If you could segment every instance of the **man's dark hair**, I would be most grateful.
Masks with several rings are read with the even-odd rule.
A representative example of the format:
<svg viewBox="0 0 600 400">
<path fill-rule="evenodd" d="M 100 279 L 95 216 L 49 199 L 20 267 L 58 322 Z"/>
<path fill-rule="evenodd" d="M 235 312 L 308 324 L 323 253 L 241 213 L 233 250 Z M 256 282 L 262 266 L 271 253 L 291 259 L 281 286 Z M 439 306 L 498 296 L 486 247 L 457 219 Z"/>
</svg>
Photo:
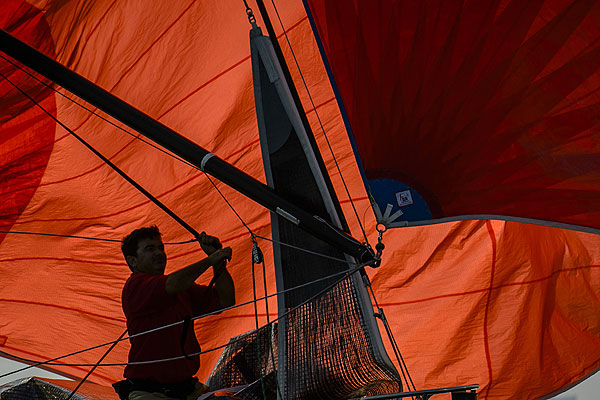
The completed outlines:
<svg viewBox="0 0 600 400">
<path fill-rule="evenodd" d="M 122 243 L 121 249 L 127 263 L 127 256 L 137 256 L 137 249 L 139 241 L 144 239 L 148 239 L 161 238 L 161 234 L 157 226 L 153 225 L 154 226 L 145 227 L 137 229 L 133 231 L 129 234 L 123 238 Z M 131 268 L 128 262 L 128 266 Z"/>
</svg>

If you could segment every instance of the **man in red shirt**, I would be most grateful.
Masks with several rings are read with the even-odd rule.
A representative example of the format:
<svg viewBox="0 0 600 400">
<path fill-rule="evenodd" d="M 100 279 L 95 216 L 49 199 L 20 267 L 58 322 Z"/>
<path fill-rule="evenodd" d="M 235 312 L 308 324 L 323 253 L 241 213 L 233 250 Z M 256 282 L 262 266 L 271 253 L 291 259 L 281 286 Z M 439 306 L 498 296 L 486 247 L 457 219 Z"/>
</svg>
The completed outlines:
<svg viewBox="0 0 600 400">
<path fill-rule="evenodd" d="M 190 318 L 231 306 L 235 303 L 234 282 L 226 269 L 226 260 L 231 259 L 232 250 L 228 247 L 222 249 L 218 239 L 202 233 L 200 237 L 201 246 L 208 257 L 167 275 L 164 275 L 167 259 L 159 230 L 155 225 L 135 230 L 123 239 L 122 250 L 128 265 L 132 272 L 123 289 L 122 304 L 126 319 L 131 345 L 128 364 L 124 372 L 125 380 L 114 385 L 121 399 L 135 400 L 168 399 L 194 399 L 208 389 L 194 377 L 200 365 L 198 353 L 200 348 L 193 330 L 193 324 L 189 324 Z M 214 286 L 198 286 L 194 281 L 210 267 L 214 269 Z M 170 327 L 139 335 L 134 335 L 182 321 L 186 321 Z"/>
</svg>

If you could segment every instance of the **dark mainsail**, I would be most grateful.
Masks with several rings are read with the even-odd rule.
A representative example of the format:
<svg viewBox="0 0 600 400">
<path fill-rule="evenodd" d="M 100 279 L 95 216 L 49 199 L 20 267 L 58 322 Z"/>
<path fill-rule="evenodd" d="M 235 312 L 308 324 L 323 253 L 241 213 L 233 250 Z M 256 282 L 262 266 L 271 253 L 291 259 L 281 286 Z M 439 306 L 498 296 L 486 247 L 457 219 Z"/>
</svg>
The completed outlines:
<svg viewBox="0 0 600 400">
<path fill-rule="evenodd" d="M 385 351 L 375 321 L 371 304 L 360 274 L 356 273 L 336 284 L 340 275 L 356 266 L 356 261 L 341 250 L 301 230 L 284 216 L 272 212 L 272 233 L 274 241 L 274 257 L 278 292 L 317 280 L 320 282 L 278 295 L 278 314 L 285 317 L 278 321 L 278 381 L 283 398 L 341 398 L 356 394 L 375 394 L 396 392 L 402 389 L 398 375 Z M 269 38 L 262 35 L 259 28 L 254 28 L 250 34 L 256 108 L 265 173 L 268 185 L 283 198 L 301 205 L 306 210 L 340 229 L 345 225 L 336 197 L 329 190 L 328 176 L 321 171 L 318 160 L 309 139 L 312 133 L 305 130 Z M 312 250 L 315 254 L 308 254 L 297 248 Z M 320 255 L 326 255 L 341 261 L 336 261 Z M 294 248 L 281 244 L 294 244 Z"/>
</svg>

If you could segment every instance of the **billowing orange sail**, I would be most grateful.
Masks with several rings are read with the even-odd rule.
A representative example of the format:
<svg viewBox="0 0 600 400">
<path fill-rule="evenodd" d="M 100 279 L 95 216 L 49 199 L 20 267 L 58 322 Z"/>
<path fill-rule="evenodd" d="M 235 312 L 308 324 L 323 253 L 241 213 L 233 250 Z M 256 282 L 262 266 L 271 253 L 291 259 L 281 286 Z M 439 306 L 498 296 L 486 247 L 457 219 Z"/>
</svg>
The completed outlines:
<svg viewBox="0 0 600 400">
<path fill-rule="evenodd" d="M 402 208 L 408 218 L 426 223 L 432 218 L 452 218 L 479 214 L 528 219 L 600 229 L 600 193 L 598 182 L 600 173 L 599 106 L 597 93 L 600 86 L 600 5 L 595 1 L 508 1 L 416 3 L 407 1 L 389 2 L 361 2 L 349 7 L 345 2 L 309 0 L 315 25 L 348 118 L 366 175 L 376 196 L 393 195 L 393 186 L 389 195 L 379 181 L 394 181 L 412 188 L 425 202 L 430 214 L 410 216 L 411 206 Z"/>
<path fill-rule="evenodd" d="M 220 193 L 202 172 L 110 124 L 87 110 L 106 116 L 60 88 L 52 89 L 20 69 L 21 65 L 0 52 L 0 144 L 0 352 L 31 360 L 46 360 L 72 353 L 48 366 L 67 375 L 83 377 L 108 347 L 78 352 L 116 339 L 126 329 L 119 296 L 129 271 L 120 253 L 118 240 L 141 225 L 158 224 L 167 243 L 185 242 L 193 237 L 115 173 L 58 124 L 52 117 L 76 132 L 193 227 L 216 235 L 235 251 L 231 266 L 239 304 L 252 301 L 250 234 L 240 219 L 257 235 L 270 237 L 269 213 L 231 188 L 213 180 Z M 597 233 L 494 220 L 477 220 L 386 231 L 381 268 L 367 271 L 418 389 L 474 383 L 481 385 L 480 399 L 536 398 L 561 390 L 600 368 L 600 237 Z M 259 180 L 264 181 L 253 100 L 247 15 L 242 1 L 33 1 L 7 0 L 0 5 L 0 27 L 141 110 Z M 540 214 L 546 208 L 534 186 L 521 186 L 530 201 L 523 214 L 470 208 L 437 216 L 465 214 L 505 214 L 598 228 L 598 126 L 596 113 L 598 68 L 594 51 L 598 44 L 598 5 L 576 2 L 581 28 L 562 34 L 574 43 L 552 56 L 559 63 L 537 73 L 550 77 L 565 60 L 588 59 L 585 72 L 573 66 L 548 93 L 559 97 L 554 115 L 531 115 L 552 104 L 534 106 L 546 91 L 540 89 L 529 97 L 514 89 L 522 83 L 515 78 L 487 89 L 466 101 L 468 93 L 442 79 L 457 70 L 458 59 L 433 82 L 420 64 L 427 55 L 401 47 L 415 59 L 404 68 L 414 72 L 411 87 L 401 87 L 421 99 L 413 104 L 420 113 L 408 112 L 410 104 L 402 103 L 403 114 L 422 120 L 419 135 L 380 127 L 372 118 L 378 105 L 356 99 L 352 109 L 341 84 L 354 76 L 337 73 L 333 59 L 331 67 L 358 143 L 378 131 L 395 134 L 376 146 L 386 149 L 420 140 L 429 141 L 436 153 L 406 147 L 406 157 L 423 158 L 444 189 L 452 179 L 481 196 L 493 198 L 496 182 L 483 188 L 468 184 L 485 178 L 468 174 L 476 168 L 446 169 L 443 156 L 452 161 L 459 150 L 479 161 L 487 159 L 480 145 L 523 129 L 532 135 L 518 136 L 503 156 L 531 151 L 547 164 L 559 159 L 560 167 L 541 169 L 530 163 L 519 164 L 522 182 L 547 180 L 547 188 L 568 193 L 572 203 L 559 203 L 564 210 L 557 219 Z M 304 5 L 299 1 L 276 1 L 285 36 L 277 21 L 276 30 L 289 65 L 297 59 L 303 75 L 290 68 L 354 236 L 360 239 L 359 219 L 373 245 L 377 239 L 376 223 L 348 134 Z M 423 130 L 431 121 L 425 111 L 433 100 L 442 116 L 453 103 L 436 104 L 434 100 L 451 99 L 468 107 L 500 105 L 506 95 L 519 104 L 507 119 L 485 129 L 485 114 L 464 141 L 452 142 L 449 153 Z M 256 326 L 252 304 L 195 322 L 202 349 L 207 351 Z M 554 20 L 569 4 L 541 0 L 539 10 L 522 16 L 532 19 L 522 39 L 558 40 L 543 36 L 545 21 Z M 106 385 L 121 378 L 129 344 L 125 340 L 116 347 L 88 379 Z M 339 27 L 326 21 L 345 11 L 378 20 L 354 4 L 347 9 L 326 9 L 311 0 L 311 14 L 317 28 L 335 32 Z M 202 253 L 194 243 L 168 245 L 169 271 L 198 259 Z M 414 11 L 401 16 L 416 19 L 394 34 L 412 38 L 414 27 L 431 27 L 430 14 Z M 437 25 L 477 30 L 450 22 L 463 10 L 457 5 L 454 13 L 439 7 Z M 221 350 L 202 354 L 199 378 L 207 378 Z M 327 56 L 352 54 L 348 48 L 330 47 L 321 33 Z M 349 190 L 347 195 L 325 140 L 326 134 Z M 276 293 L 271 264 L 267 264 L 268 293 Z M 553 148 L 560 132 L 577 140 Z M 535 152 L 548 127 L 558 126 L 539 151 Z M 270 242 L 259 241 L 267 261 L 272 259 Z M 359 37 L 370 55 L 377 40 Z M 497 14 L 509 9 L 512 2 L 498 2 Z M 411 170 L 405 171 L 414 181 L 425 180 Z M 539 52 L 516 51 L 525 59 Z M 493 53 L 474 61 L 491 63 Z M 38 107 L 12 85 L 32 96 Z M 260 324 L 267 321 L 261 304 Z M 483 105 L 480 96 L 496 99 Z M 544 119 L 533 127 L 530 117 Z M 499 204 L 515 205 L 501 196 Z M 440 32 L 423 30 L 422 35 L 435 35 Z M 572 132 L 573 120 L 581 131 Z M 497 6 L 492 0 L 481 8 Z M 267 8 L 276 22 L 274 8 Z M 369 87 L 369 77 L 360 83 Z M 59 234 L 65 237 L 30 234 Z"/>
</svg>

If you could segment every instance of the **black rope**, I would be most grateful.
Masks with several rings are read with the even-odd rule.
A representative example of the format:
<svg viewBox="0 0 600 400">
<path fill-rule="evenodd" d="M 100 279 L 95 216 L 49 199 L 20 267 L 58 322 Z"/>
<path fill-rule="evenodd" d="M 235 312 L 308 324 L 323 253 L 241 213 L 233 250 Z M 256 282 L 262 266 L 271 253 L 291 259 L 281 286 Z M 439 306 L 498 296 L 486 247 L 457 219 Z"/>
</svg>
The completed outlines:
<svg viewBox="0 0 600 400">
<path fill-rule="evenodd" d="M 195 230 L 172 211 L 129 176 L 87 142 L 81 137 L 59 120 L 36 101 L 28 94 L 9 79 L 4 74 L 0 73 L 1 76 L 51 118 L 85 146 L 129 183 L 156 205 L 171 217 L 196 238 L 199 239 L 199 233 Z"/>
<path fill-rule="evenodd" d="M 245 221 L 244 221 L 240 215 L 235 209 L 222 192 L 213 181 L 209 175 L 205 173 L 205 175 L 209 181 L 213 186 L 222 198 L 234 213 L 241 223 L 248 231 L 251 235 L 254 235 L 252 231 Z"/>
<path fill-rule="evenodd" d="M 268 296 L 266 274 L 266 268 L 264 258 L 262 252 L 255 239 L 253 237 L 256 250 L 255 252 L 253 246 L 253 256 L 256 252 L 256 257 L 254 260 L 262 264 L 263 281 L 264 295 L 265 305 L 266 321 L 266 325 L 271 327 L 269 332 L 270 336 L 268 340 L 269 345 L 269 349 L 273 366 L 273 370 L 275 374 L 275 378 L 276 386 L 280 400 L 283 398 L 277 375 L 276 360 L 273 347 L 272 338 L 273 333 L 275 328 L 273 324 L 270 323 L 270 318 L 268 300 Z"/>
<path fill-rule="evenodd" d="M 258 247 L 254 247 L 252 257 L 252 276 L 253 298 L 254 312 L 256 331 L 257 358 L 260 377 L 260 381 L 263 399 L 266 399 L 266 392 L 264 382 L 264 375 L 262 365 L 262 359 L 260 339 L 260 334 L 258 316 L 258 303 L 256 290 L 256 286 L 255 269 L 256 261 L 260 259 L 259 253 L 255 249 Z M 253 239 L 254 246 L 257 246 L 255 239 Z"/>
<path fill-rule="evenodd" d="M 247 2 L 247 0 L 242 0 L 244 4 L 246 13 L 248 17 L 248 19 L 250 23 L 253 27 L 256 26 L 256 19 L 251 8 L 249 6 Z"/>
<path fill-rule="evenodd" d="M 99 360 L 93 367 L 78 384 L 69 395 L 65 400 L 70 400 L 72 397 L 76 392 L 92 373 L 100 364 L 104 359 L 114 348 L 118 342 L 118 341 L 124 337 L 127 332 L 126 328 L 121 335 L 119 337 L 112 345 L 103 355 Z"/>
<path fill-rule="evenodd" d="M 326 132 L 307 84 L 294 51 L 276 6 L 273 0 L 271 1 L 283 32 L 301 78 L 311 104 L 315 112 L 319 124 L 331 154 L 337 170 L 339 174 L 351 205 L 361 230 L 366 243 L 369 243 L 365 230 L 361 221 L 345 180 L 329 139 Z"/>
<path fill-rule="evenodd" d="M 72 238 L 90 240 L 100 241 L 113 242 L 122 242 L 121 240 L 115 239 L 98 238 L 92 237 L 81 236 L 73 235 L 60 234 L 50 233 L 35 232 L 17 231 L 10 231 L 0 230 L 0 233 L 7 234 L 19 234 L 23 235 L 44 236 L 57 237 L 68 238 Z"/>
<path fill-rule="evenodd" d="M 377 301 L 376 297 L 371 284 L 367 276 L 364 279 L 365 284 L 368 288 L 372 298 L 378 311 L 376 315 L 383 323 L 387 334 L 393 349 L 397 361 L 400 368 L 405 381 L 409 390 L 417 391 L 413 381 L 406 364 L 403 358 L 388 321 L 382 309 L 379 305 Z"/>
<path fill-rule="evenodd" d="M 116 243 L 120 243 L 123 241 L 119 239 L 114 239 L 100 238 L 84 236 L 73 235 L 50 233 L 37 232 L 23 231 L 10 231 L 0 230 L 0 233 L 7 234 L 19 234 L 23 235 L 44 236 L 79 239 L 99 241 L 103 241 Z M 179 245 L 192 243 L 197 241 L 197 239 L 190 239 L 190 240 L 178 242 L 168 242 L 162 243 L 165 245 Z"/>
<path fill-rule="evenodd" d="M 187 165 L 192 168 L 197 170 L 204 174 L 226 203 L 231 209 L 246 229 L 252 234 L 251 230 L 228 200 L 212 180 L 209 175 L 204 173 L 201 169 L 178 156 L 169 152 L 153 143 L 145 139 L 138 134 L 135 134 L 120 126 L 89 108 L 62 93 L 54 87 L 48 84 L 19 65 L 13 62 L 9 59 L 0 54 L 0 57 L 48 88 L 52 90 L 64 98 L 82 108 L 101 119 L 138 140 L 162 152 L 168 156 Z M 253 17 L 252 11 L 246 3 L 247 11 L 248 15 Z M 192 233 L 196 239 L 197 237 L 197 233 Z"/>
<path fill-rule="evenodd" d="M 345 263 L 348 263 L 348 260 L 335 257 L 322 253 L 317 252 L 303 248 L 283 242 L 270 238 L 264 237 L 259 235 L 255 235 L 255 237 L 290 248 L 310 254 L 318 256 L 324 258 Z"/>
<path fill-rule="evenodd" d="M 67 100 L 71 102 L 106 122 L 136 139 L 177 160 L 201 172 L 201 169 L 180 157 L 162 148 L 148 140 L 139 134 L 135 134 L 113 122 L 109 119 L 71 98 L 39 78 L 21 66 L 13 62 L 1 54 L 0 57 L 29 76 Z"/>
<path fill-rule="evenodd" d="M 189 166 L 203 173 L 222 198 L 237 217 L 245 228 L 252 234 L 252 231 L 246 223 L 210 177 L 199 168 L 183 159 L 140 137 L 139 134 L 134 134 L 71 98 L 65 95 L 52 86 L 48 84 L 19 65 L 0 54 L 0 57 L 48 88 L 68 100 L 136 139 Z M 19 88 L 6 77 L 2 75 L 4 78 L 59 124 L 66 130 L 80 141 L 131 184 L 178 222 L 196 238 L 190 242 L 197 241 L 199 237 L 198 233 L 180 218 L 173 213 L 149 193 L 126 175 L 109 160 L 94 149 L 71 130 L 59 121 L 34 100 L 29 95 Z M 251 10 L 246 3 L 247 11 L 252 15 Z"/>
</svg>

